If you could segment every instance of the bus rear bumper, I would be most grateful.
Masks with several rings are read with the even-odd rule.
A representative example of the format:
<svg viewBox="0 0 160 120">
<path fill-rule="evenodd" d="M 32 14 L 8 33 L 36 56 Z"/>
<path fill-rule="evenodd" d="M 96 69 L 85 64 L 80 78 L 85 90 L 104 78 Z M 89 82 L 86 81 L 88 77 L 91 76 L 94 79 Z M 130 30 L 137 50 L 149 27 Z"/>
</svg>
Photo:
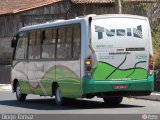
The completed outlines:
<svg viewBox="0 0 160 120">
<path fill-rule="evenodd" d="M 117 81 L 96 81 L 92 79 L 86 78 L 83 79 L 83 95 L 85 96 L 90 95 L 103 97 L 104 96 L 143 96 L 150 95 L 150 94 L 154 89 L 154 78 L 155 77 L 151 76 L 147 78 L 149 79 L 139 80 L 131 80 L 125 81 L 127 80 Z M 126 87 L 123 87 L 124 86 Z"/>
</svg>

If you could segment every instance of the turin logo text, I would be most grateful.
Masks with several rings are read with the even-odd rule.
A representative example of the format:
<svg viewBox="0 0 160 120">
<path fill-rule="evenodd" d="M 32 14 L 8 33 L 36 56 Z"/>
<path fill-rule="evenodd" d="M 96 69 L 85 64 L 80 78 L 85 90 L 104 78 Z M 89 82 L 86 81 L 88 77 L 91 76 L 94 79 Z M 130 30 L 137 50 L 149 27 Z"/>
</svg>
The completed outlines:
<svg viewBox="0 0 160 120">
<path fill-rule="evenodd" d="M 103 36 L 105 32 L 108 37 L 121 36 L 127 36 L 134 37 L 142 39 L 143 38 L 142 31 L 142 25 L 138 25 L 136 28 L 132 28 L 120 29 L 110 29 L 110 30 L 100 26 L 95 25 L 95 32 L 97 32 L 98 36 L 98 40 L 101 39 L 103 39 Z"/>
</svg>

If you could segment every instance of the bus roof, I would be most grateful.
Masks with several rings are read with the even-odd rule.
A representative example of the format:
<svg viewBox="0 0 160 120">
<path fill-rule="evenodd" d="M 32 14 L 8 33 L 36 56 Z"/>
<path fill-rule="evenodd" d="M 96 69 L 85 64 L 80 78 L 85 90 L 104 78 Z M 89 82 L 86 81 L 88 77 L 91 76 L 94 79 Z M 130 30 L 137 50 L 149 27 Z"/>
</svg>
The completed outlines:
<svg viewBox="0 0 160 120">
<path fill-rule="evenodd" d="M 134 15 L 126 14 L 107 14 L 103 15 L 97 15 L 92 17 L 92 19 L 96 19 L 107 18 L 105 17 L 110 18 L 122 18 L 120 17 L 125 18 L 131 18 L 140 19 L 147 20 L 147 17 L 143 16 Z"/>
<path fill-rule="evenodd" d="M 39 29 L 43 29 L 51 27 L 61 26 L 69 24 L 80 23 L 80 22 L 85 20 L 87 18 L 84 17 L 82 18 L 73 19 L 65 20 L 58 20 L 50 22 L 45 22 L 47 23 L 33 25 L 29 26 L 23 27 L 19 30 L 19 32 L 23 31 L 27 31 Z"/>
<path fill-rule="evenodd" d="M 60 26 L 69 24 L 80 23 L 81 21 L 85 21 L 88 20 L 89 17 L 92 17 L 93 21 L 95 19 L 110 18 L 117 18 L 115 17 L 121 18 L 119 17 L 127 18 L 131 18 L 140 19 L 147 20 L 147 18 L 143 16 L 132 15 L 126 14 L 107 14 L 99 15 L 91 14 L 89 15 L 76 17 L 75 19 L 62 20 L 58 20 L 50 22 L 45 22 L 47 23 L 33 25 L 29 26 L 23 27 L 19 30 L 19 32 L 23 31 L 27 31 L 39 29 L 44 29 L 46 28 Z"/>
</svg>

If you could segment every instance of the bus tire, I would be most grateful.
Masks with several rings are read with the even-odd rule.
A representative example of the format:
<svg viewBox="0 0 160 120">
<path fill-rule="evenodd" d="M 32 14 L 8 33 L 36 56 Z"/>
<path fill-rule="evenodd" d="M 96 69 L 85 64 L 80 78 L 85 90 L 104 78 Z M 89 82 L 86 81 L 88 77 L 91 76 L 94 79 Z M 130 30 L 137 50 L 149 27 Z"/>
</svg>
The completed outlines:
<svg viewBox="0 0 160 120">
<path fill-rule="evenodd" d="M 16 92 L 15 90 L 16 94 L 17 101 L 19 101 L 21 102 L 25 101 L 27 94 L 22 94 L 20 91 L 20 86 L 18 81 L 16 84 Z"/>
<path fill-rule="evenodd" d="M 116 106 L 120 105 L 121 101 L 122 103 L 123 97 L 106 97 L 102 99 L 104 100 L 104 103 L 108 106 Z"/>
<path fill-rule="evenodd" d="M 57 105 L 62 105 L 64 103 L 64 99 L 61 95 L 61 93 L 59 85 L 57 84 L 55 88 L 55 101 Z"/>
</svg>

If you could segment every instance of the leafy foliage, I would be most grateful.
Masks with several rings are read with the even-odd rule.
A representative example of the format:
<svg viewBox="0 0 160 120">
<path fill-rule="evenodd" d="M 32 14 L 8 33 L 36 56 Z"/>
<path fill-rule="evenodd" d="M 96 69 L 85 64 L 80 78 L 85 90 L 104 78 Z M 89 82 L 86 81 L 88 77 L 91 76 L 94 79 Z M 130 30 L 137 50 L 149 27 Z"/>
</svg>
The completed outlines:
<svg viewBox="0 0 160 120">
<path fill-rule="evenodd" d="M 150 3 L 141 3 L 137 5 L 137 6 L 146 11 L 150 10 L 151 7 L 152 9 L 152 4 Z"/>
<path fill-rule="evenodd" d="M 160 20 L 157 26 L 157 27 L 152 30 L 153 45 L 154 55 L 154 63 L 155 69 L 160 69 Z M 158 3 L 151 4 L 147 3 L 141 3 L 137 6 L 139 7 L 143 10 L 147 12 L 154 8 Z"/>
<path fill-rule="evenodd" d="M 160 21 L 159 24 L 153 31 L 152 34 L 153 38 L 153 42 L 154 54 L 154 61 L 155 69 L 160 69 Z"/>
</svg>

